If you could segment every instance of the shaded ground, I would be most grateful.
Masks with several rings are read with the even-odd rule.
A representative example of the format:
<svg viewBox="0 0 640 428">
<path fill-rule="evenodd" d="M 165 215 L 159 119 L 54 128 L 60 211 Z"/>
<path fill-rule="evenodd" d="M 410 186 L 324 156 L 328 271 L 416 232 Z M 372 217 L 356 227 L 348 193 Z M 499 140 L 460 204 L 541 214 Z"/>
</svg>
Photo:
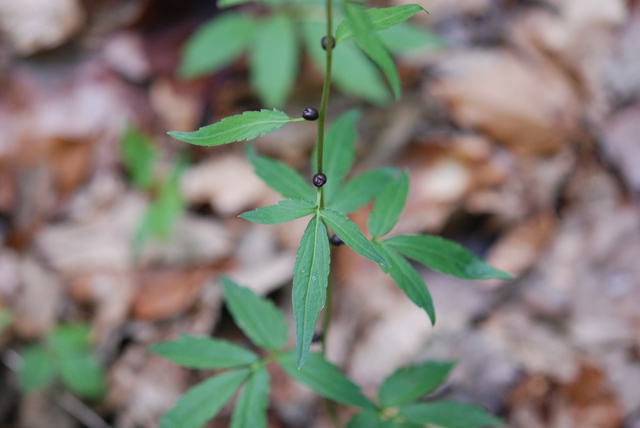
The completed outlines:
<svg viewBox="0 0 640 428">
<path fill-rule="evenodd" d="M 425 52 L 399 59 L 406 92 L 402 102 L 380 110 L 336 93 L 332 106 L 334 116 L 353 103 L 362 107 L 359 170 L 386 163 L 409 169 L 412 193 L 395 232 L 432 232 L 455 239 L 519 278 L 509 283 L 468 283 L 422 271 L 434 297 L 439 319 L 436 327 L 364 259 L 341 247 L 335 261 L 336 313 L 328 354 L 367 392 L 373 392 L 382 378 L 401 365 L 430 357 L 460 361 L 443 395 L 480 403 L 505 418 L 511 427 L 640 428 L 640 219 L 638 208 L 640 139 L 640 5 L 624 0 L 474 1 L 433 1 L 420 3 L 431 12 L 417 21 L 442 35 L 450 46 L 443 52 Z M 279 199 L 254 176 L 240 145 L 212 149 L 186 147 L 165 135 L 166 130 L 187 130 L 260 105 L 247 83 L 245 62 L 210 77 L 184 83 L 174 77 L 180 46 L 197 25 L 216 13 L 209 1 L 189 2 L 189 6 L 150 0 L 107 2 L 101 5 L 68 1 L 56 2 L 64 19 L 40 20 L 38 1 L 5 1 L 0 4 L 0 68 L 0 308 L 9 310 L 15 320 L 1 335 L 0 425 L 10 427 L 102 427 L 100 418 L 116 427 L 152 427 L 183 391 L 200 377 L 146 352 L 147 344 L 183 333 L 218 334 L 242 341 L 222 309 L 218 278 L 223 273 L 273 298 L 289 313 L 291 271 L 303 225 L 255 226 L 236 217 L 241 212 Z M 58 322 L 78 320 L 91 324 L 97 356 L 108 370 L 108 395 L 87 407 L 57 389 L 22 397 L 14 374 L 26 344 L 44 337 Z M 168 241 L 148 241 L 136 261 L 132 241 L 155 191 L 136 190 L 123 166 L 118 144 L 128 122 L 150 134 L 162 154 L 158 175 L 166 174 L 180 151 L 192 157 L 179 185 L 188 207 Z M 329 426 L 314 394 L 274 372 L 270 427 Z M 256 142 L 259 149 L 304 171 L 315 132 L 283 129 Z M 320 76 L 304 60 L 303 75 L 285 111 L 293 115 L 319 99 Z M 353 218 L 365 223 L 366 209 Z"/>
</svg>

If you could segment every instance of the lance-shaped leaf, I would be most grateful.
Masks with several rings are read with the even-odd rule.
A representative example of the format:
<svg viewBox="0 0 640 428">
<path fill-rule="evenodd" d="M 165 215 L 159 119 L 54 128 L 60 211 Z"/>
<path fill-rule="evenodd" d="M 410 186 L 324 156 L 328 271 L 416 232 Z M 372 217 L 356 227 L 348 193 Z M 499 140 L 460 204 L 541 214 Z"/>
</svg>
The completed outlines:
<svg viewBox="0 0 640 428">
<path fill-rule="evenodd" d="M 250 374 L 251 370 L 246 369 L 242 370 L 235 370 L 213 376 L 190 389 L 179 399 L 175 406 L 171 409 L 162 417 L 159 428 L 198 428 L 203 426 L 207 421 L 215 416 L 241 385 Z"/>
<path fill-rule="evenodd" d="M 327 183 L 323 186 L 325 199 L 330 200 L 343 182 L 345 177 L 351 168 L 356 155 L 356 124 L 360 116 L 360 111 L 354 109 L 346 112 L 332 123 L 325 138 L 324 146 L 323 167 L 324 173 L 327 177 Z M 318 153 L 314 150 L 311 162 L 311 168 L 316 171 Z"/>
<path fill-rule="evenodd" d="M 229 64 L 241 55 L 252 39 L 254 33 L 255 23 L 253 18 L 246 14 L 235 12 L 228 12 L 204 24 L 187 42 L 184 47 L 183 56 L 179 71 L 180 76 L 184 78 L 191 78 L 213 72 Z"/>
<path fill-rule="evenodd" d="M 353 96 L 359 97 L 377 105 L 386 105 L 390 100 L 390 95 L 383 79 L 377 68 L 353 41 L 346 41 L 333 51 L 332 72 L 332 81 L 340 91 Z M 315 22 L 305 21 L 303 25 L 306 48 L 320 72 L 325 72 L 325 53 L 318 41 L 326 34 L 326 25 L 322 22 Z"/>
<path fill-rule="evenodd" d="M 288 352 L 278 356 L 278 361 L 281 366 L 290 376 L 309 387 L 322 396 L 343 404 L 354 406 L 366 409 L 375 409 L 375 405 L 362 394 L 359 387 L 350 380 L 333 364 L 327 361 L 321 354 L 314 352 L 309 353 L 306 363 L 303 367 L 299 368 L 292 352 Z"/>
<path fill-rule="evenodd" d="M 397 222 L 406 202 L 409 189 L 409 177 L 406 171 L 400 176 L 386 185 L 375 201 L 374 208 L 370 215 L 368 225 L 370 234 L 376 238 L 384 235 L 390 231 Z"/>
<path fill-rule="evenodd" d="M 375 245 L 379 252 L 385 256 L 390 265 L 389 273 L 395 282 L 416 305 L 422 308 L 427 312 L 432 324 L 435 324 L 436 319 L 433 301 L 428 289 L 421 277 L 410 264 L 410 263 L 391 248 L 387 246 L 386 242 L 375 242 Z"/>
<path fill-rule="evenodd" d="M 314 216 L 308 225 L 302 237 L 294 267 L 293 286 L 293 309 L 296 328 L 296 353 L 298 366 L 302 366 L 306 359 L 314 333 L 319 314 L 325 303 L 330 261 L 330 250 L 326 229 L 318 216 Z"/>
<path fill-rule="evenodd" d="M 433 391 L 445 381 L 456 362 L 444 361 L 427 361 L 423 363 L 407 367 L 400 368 L 384 380 L 378 392 L 380 404 L 384 407 L 395 407 L 408 404 Z"/>
<path fill-rule="evenodd" d="M 53 382 L 56 374 L 56 369 L 55 362 L 42 346 L 33 345 L 29 347 L 24 351 L 18 373 L 19 379 L 19 383 L 21 390 L 28 393 L 34 391 L 43 389 Z"/>
<path fill-rule="evenodd" d="M 207 337 L 198 337 L 186 335 L 181 335 L 178 339 L 154 344 L 149 347 L 150 351 L 170 360 L 179 365 L 190 368 L 197 369 L 206 369 L 229 368 L 248 365 L 258 360 L 257 355 L 250 351 L 224 340 Z"/>
<path fill-rule="evenodd" d="M 270 106 L 281 107 L 288 97 L 295 82 L 299 59 L 296 37 L 293 24 L 287 14 L 277 13 L 268 18 L 260 25 L 251 48 L 250 65 L 250 78 L 264 104 Z"/>
<path fill-rule="evenodd" d="M 246 152 L 249 159 L 254 167 L 255 173 L 270 187 L 278 192 L 286 198 L 300 199 L 304 199 L 312 201 L 316 200 L 317 190 L 311 187 L 308 181 L 304 180 L 297 172 L 287 165 L 283 163 L 267 157 L 258 156 L 253 147 L 247 144 Z"/>
<path fill-rule="evenodd" d="M 414 404 L 401 409 L 397 415 L 413 423 L 432 425 L 444 428 L 475 428 L 505 426 L 503 421 L 487 413 L 483 408 L 473 405 L 459 402 L 449 401 L 435 401 L 437 402 Z"/>
<path fill-rule="evenodd" d="M 261 366 L 253 372 L 245 385 L 236 402 L 231 421 L 231 428 L 267 428 L 267 423 L 266 413 L 268 405 L 268 398 L 270 386 L 269 377 L 268 373 L 264 366 Z"/>
<path fill-rule="evenodd" d="M 327 206 L 335 210 L 346 214 L 355 211 L 375 198 L 389 181 L 397 174 L 397 169 L 386 167 L 365 172 L 352 179 L 331 198 Z"/>
<path fill-rule="evenodd" d="M 465 279 L 512 279 L 513 276 L 490 266 L 478 257 L 458 244 L 440 237 L 429 235 L 400 235 L 385 240 L 385 244 L 395 249 L 403 255 L 442 273 Z"/>
<path fill-rule="evenodd" d="M 275 350 L 285 345 L 288 335 L 288 327 L 283 315 L 270 300 L 261 297 L 254 293 L 251 289 L 239 286 L 228 278 L 222 277 L 223 290 L 226 304 L 236 323 L 255 344 L 264 349 Z"/>
<path fill-rule="evenodd" d="M 415 14 L 426 10 L 422 7 L 416 4 L 403 5 L 384 8 L 369 8 L 366 12 L 372 27 L 377 31 L 387 29 L 403 22 Z M 354 32 L 349 20 L 344 19 L 340 24 L 336 32 L 336 43 L 346 40 L 354 36 Z"/>
<path fill-rule="evenodd" d="M 290 118 L 283 112 L 276 110 L 268 110 L 264 109 L 259 111 L 251 111 L 225 118 L 218 122 L 201 128 L 197 131 L 191 132 L 168 132 L 174 138 L 191 144 L 203 146 L 216 146 L 239 141 L 251 140 L 257 137 L 265 135 L 278 129 L 290 122 L 300 120 Z"/>
<path fill-rule="evenodd" d="M 405 22 L 380 32 L 379 35 L 382 41 L 389 50 L 396 54 L 407 54 L 422 49 L 427 49 L 440 50 L 446 47 L 446 43 L 444 39 L 436 33 L 429 31 L 411 23 Z"/>
<path fill-rule="evenodd" d="M 401 93 L 401 88 L 400 79 L 393 59 L 375 31 L 365 11 L 361 5 L 349 2 L 345 2 L 344 7 L 347 19 L 352 30 L 356 41 L 358 45 L 381 69 L 385 75 L 390 85 L 395 98 L 399 100 Z"/>
<path fill-rule="evenodd" d="M 281 201 L 276 205 L 261 207 L 255 210 L 243 213 L 239 217 L 255 223 L 268 224 L 277 224 L 292 221 L 310 215 L 316 211 L 316 203 L 310 201 L 298 199 L 287 199 Z"/>
<path fill-rule="evenodd" d="M 66 388 L 79 396 L 84 398 L 95 399 L 102 397 L 105 393 L 107 389 L 104 370 L 94 356 L 88 353 L 68 355 L 58 359 L 58 365 L 61 382 Z"/>
<path fill-rule="evenodd" d="M 361 232 L 357 225 L 349 220 L 344 214 L 330 209 L 322 208 L 321 213 L 323 222 L 337 234 L 340 239 L 352 249 L 361 255 L 384 266 L 389 265 L 385 259 L 365 236 Z"/>
</svg>

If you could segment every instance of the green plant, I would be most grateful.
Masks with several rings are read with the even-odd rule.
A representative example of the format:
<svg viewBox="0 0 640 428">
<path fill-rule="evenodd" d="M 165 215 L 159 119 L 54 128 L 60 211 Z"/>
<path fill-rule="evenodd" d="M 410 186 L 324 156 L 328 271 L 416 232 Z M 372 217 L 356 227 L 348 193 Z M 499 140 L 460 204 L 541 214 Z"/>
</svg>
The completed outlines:
<svg viewBox="0 0 640 428">
<path fill-rule="evenodd" d="M 124 165 L 129 175 L 130 181 L 139 190 L 153 194 L 152 200 L 141 220 L 135 233 L 134 242 L 135 253 L 138 254 L 147 239 L 154 238 L 161 240 L 166 240 L 170 237 L 176 223 L 183 214 L 186 205 L 179 190 L 179 179 L 186 166 L 186 161 L 185 157 L 179 157 L 171 166 L 169 173 L 157 179 L 155 172 L 159 154 L 151 140 L 139 130 L 130 126 L 125 131 L 122 136 L 120 149 Z"/>
<path fill-rule="evenodd" d="M 227 278 L 222 278 L 225 301 L 236 323 L 261 351 L 261 355 L 224 340 L 211 338 L 182 335 L 178 339 L 153 345 L 150 350 L 182 366 L 194 369 L 215 369 L 219 371 L 186 392 L 161 421 L 160 428 L 195 428 L 203 425 L 217 414 L 228 400 L 240 390 L 232 417 L 232 427 L 265 427 L 270 385 L 270 379 L 266 366 L 275 362 L 291 377 L 311 388 L 324 398 L 358 409 L 348 424 L 348 428 L 395 427 L 411 427 L 433 425 L 445 428 L 469 428 L 503 424 L 500 420 L 487 414 L 482 408 L 470 404 L 440 400 L 418 401 L 444 383 L 455 363 L 444 361 L 429 361 L 396 370 L 379 387 L 377 403 L 364 396 L 357 385 L 353 383 L 319 353 L 310 352 L 304 366 L 299 368 L 295 351 L 283 349 L 287 341 L 288 329 L 284 316 L 269 300 L 259 297 L 252 290 L 240 286 Z"/>
<path fill-rule="evenodd" d="M 89 328 L 83 324 L 63 324 L 55 327 L 41 343 L 31 345 L 26 348 L 22 355 L 23 359 L 18 372 L 20 388 L 27 393 L 45 389 L 57 379 L 65 388 L 81 397 L 94 399 L 103 396 L 106 390 L 104 371 L 98 362 L 91 353 Z"/>
<path fill-rule="evenodd" d="M 154 345 L 155 352 L 191 368 L 232 369 L 211 378 L 187 392 L 162 420 L 162 426 L 198 427 L 214 416 L 241 385 L 247 383 L 236 404 L 232 426 L 265 427 L 263 412 L 268 400 L 268 377 L 263 365 L 275 359 L 289 375 L 311 387 L 330 400 L 362 409 L 348 426 L 421 426 L 428 424 L 446 427 L 475 427 L 500 424 L 499 420 L 486 415 L 481 409 L 458 403 L 441 402 L 413 403 L 444 380 L 452 364 L 430 362 L 400 370 L 383 383 L 377 405 L 361 394 L 359 388 L 323 358 L 331 315 L 330 244 L 344 243 L 359 254 L 377 263 L 418 307 L 424 309 L 432 324 L 436 322 L 436 314 L 431 296 L 422 278 L 407 259 L 411 259 L 437 271 L 465 279 L 512 278 L 509 274 L 497 270 L 454 242 L 430 235 L 399 235 L 388 237 L 403 209 L 409 192 L 409 173 L 388 167 L 380 168 L 349 177 L 355 158 L 356 126 L 361 113 L 356 109 L 345 112 L 324 132 L 333 65 L 338 52 L 350 52 L 348 46 L 356 46 L 382 71 L 395 97 L 400 98 L 401 86 L 395 65 L 380 32 L 400 24 L 423 8 L 415 5 L 366 10 L 361 4 L 345 1 L 334 7 L 331 0 L 326 0 L 324 32 L 315 33 L 315 47 L 323 51 L 325 74 L 320 106 L 317 115 L 317 143 L 311 159 L 311 181 L 280 161 L 261 156 L 249 145 L 245 148 L 257 175 L 285 198 L 277 204 L 243 213 L 239 216 L 254 223 L 275 224 L 310 217 L 301 239 L 293 272 L 293 307 L 296 336 L 296 351 L 281 351 L 286 341 L 286 325 L 273 307 L 227 280 L 223 280 L 227 304 L 237 323 L 254 343 L 271 353 L 263 359 L 237 346 L 214 339 L 183 336 L 177 341 Z M 315 108 L 303 110 L 303 117 L 293 118 L 276 109 L 244 112 L 191 132 L 169 132 L 178 140 L 201 146 L 215 146 L 257 138 L 287 125 L 316 119 Z M 369 238 L 348 218 L 348 214 L 373 201 L 368 223 Z M 322 353 L 309 352 L 322 308 L 325 312 L 321 333 Z M 339 25 L 333 26 L 334 13 L 345 17 Z M 278 46 L 289 42 L 277 39 Z"/>
<path fill-rule="evenodd" d="M 266 13 L 256 16 L 246 10 L 226 12 L 204 24 L 186 43 L 179 71 L 180 76 L 189 79 L 216 71 L 228 65 L 247 52 L 250 82 L 265 105 L 276 107 L 283 107 L 292 90 L 297 76 L 302 50 L 306 50 L 319 70 L 325 70 L 324 44 L 317 43 L 327 33 L 318 8 L 322 3 L 308 0 L 285 2 L 268 0 L 259 3 Z M 344 92 L 377 104 L 384 104 L 390 101 L 389 94 L 377 67 L 367 58 L 368 50 L 352 40 L 354 33 L 346 24 L 338 28 L 335 41 L 341 44 L 340 50 L 335 52 L 336 66 L 332 73 L 332 79 L 338 88 Z M 438 36 L 404 20 L 423 9 L 415 4 L 382 9 L 370 9 L 367 13 L 385 47 L 395 54 L 404 54 L 424 48 L 440 48 L 444 44 Z M 220 0 L 217 6 L 226 8 L 248 1 Z M 335 10 L 336 15 L 343 16 L 343 10 Z"/>
</svg>

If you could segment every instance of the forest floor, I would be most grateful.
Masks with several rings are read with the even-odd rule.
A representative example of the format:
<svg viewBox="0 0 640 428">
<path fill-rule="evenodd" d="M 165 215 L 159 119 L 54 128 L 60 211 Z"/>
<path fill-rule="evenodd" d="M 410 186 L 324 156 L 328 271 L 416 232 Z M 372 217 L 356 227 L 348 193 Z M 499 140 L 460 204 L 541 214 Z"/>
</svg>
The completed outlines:
<svg viewBox="0 0 640 428">
<path fill-rule="evenodd" d="M 386 164 L 408 169 L 412 183 L 407 207 L 393 233 L 433 233 L 455 240 L 517 278 L 511 281 L 465 282 L 425 270 L 420 271 L 433 294 L 438 318 L 436 326 L 368 261 L 340 246 L 333 261 L 335 316 L 328 341 L 329 357 L 369 394 L 397 367 L 429 358 L 459 361 L 441 395 L 482 405 L 515 428 L 640 428 L 640 2 L 632 0 L 418 0 L 430 13 L 415 20 L 446 40 L 447 48 L 398 58 L 404 89 L 403 100 L 380 108 L 333 91 L 330 120 L 350 106 L 360 107 L 357 171 Z M 280 199 L 255 176 L 241 144 L 215 148 L 188 147 L 166 135 L 169 130 L 191 131 L 228 115 L 262 107 L 248 83 L 245 60 L 213 75 L 186 82 L 175 77 L 182 44 L 199 25 L 218 12 L 210 1 L 137 0 L 106 2 L 3 0 L 0 9 L 0 173 L 0 322 L 7 321 L 0 334 L 0 427 L 153 427 L 184 390 L 202 377 L 146 351 L 149 344 L 185 333 L 220 336 L 242 341 L 223 307 L 219 278 L 223 274 L 274 299 L 292 321 L 290 298 L 292 269 L 304 223 L 270 226 L 254 225 L 236 217 L 242 212 Z M 20 394 L 16 372 L 26 345 L 41 342 L 58 324 L 78 321 L 90 325 L 95 354 L 106 369 L 107 393 L 103 399 L 83 403 L 54 386 L 39 393 Z M 190 158 L 180 179 L 180 193 L 186 204 L 167 240 L 147 239 L 137 257 L 133 245 L 142 218 L 158 190 L 144 191 L 134 186 L 121 158 L 121 139 L 127 124 L 134 124 L 153 139 L 158 152 L 157 175 L 166 175 L 181 152 Z M 268 427 L 330 427 L 319 399 L 307 389 L 275 373 Z M 316 130 L 284 129 L 255 141 L 258 150 L 306 172 Z M 299 80 L 285 109 L 292 117 L 308 105 L 319 104 L 321 76 L 304 58 Z M 55 2 L 63 19 L 33 12 Z M 226 426 L 230 412 L 226 408 L 215 426 Z M 369 206 L 352 217 L 364 225 Z"/>
</svg>

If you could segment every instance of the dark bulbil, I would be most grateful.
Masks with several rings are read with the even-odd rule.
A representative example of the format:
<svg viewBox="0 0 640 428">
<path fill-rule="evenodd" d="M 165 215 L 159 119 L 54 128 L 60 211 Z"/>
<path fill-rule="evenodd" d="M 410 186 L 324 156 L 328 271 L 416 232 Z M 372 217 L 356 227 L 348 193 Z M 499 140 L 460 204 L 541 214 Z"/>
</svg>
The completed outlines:
<svg viewBox="0 0 640 428">
<path fill-rule="evenodd" d="M 330 243 L 335 246 L 338 246 L 343 244 L 344 242 L 335 234 L 330 237 Z"/>
<path fill-rule="evenodd" d="M 327 179 L 326 175 L 322 173 L 319 173 L 314 175 L 312 181 L 315 187 L 321 187 L 326 183 Z"/>
<path fill-rule="evenodd" d="M 324 36 L 321 40 L 321 44 L 323 49 L 326 50 L 327 48 L 328 43 L 328 39 L 327 36 Z M 331 38 L 332 45 L 332 49 L 335 48 L 335 44 L 336 44 L 335 40 L 332 36 Z"/>
<path fill-rule="evenodd" d="M 318 119 L 319 118 L 319 114 L 318 110 L 312 107 L 308 107 L 304 109 L 302 113 L 302 117 L 306 120 L 310 121 L 314 121 Z"/>
</svg>

